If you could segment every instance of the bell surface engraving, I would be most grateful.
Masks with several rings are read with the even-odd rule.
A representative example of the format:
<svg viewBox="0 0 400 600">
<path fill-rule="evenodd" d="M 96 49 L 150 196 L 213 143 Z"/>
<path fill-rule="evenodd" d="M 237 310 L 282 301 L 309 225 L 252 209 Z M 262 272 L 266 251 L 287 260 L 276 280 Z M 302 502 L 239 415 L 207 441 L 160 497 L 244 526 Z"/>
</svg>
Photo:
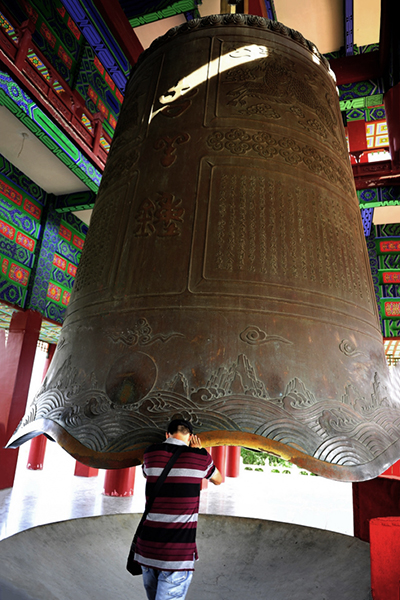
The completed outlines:
<svg viewBox="0 0 400 600">
<path fill-rule="evenodd" d="M 155 41 L 139 60 L 132 73 L 93 214 L 60 342 L 47 376 L 9 444 L 13 447 L 44 431 L 81 462 L 104 469 L 139 465 L 145 446 L 162 438 L 169 419 L 179 416 L 190 419 L 206 446 L 229 444 L 268 450 L 325 477 L 353 481 L 374 478 L 400 457 L 400 399 L 392 387 L 385 358 L 362 224 L 343 130 L 336 87 L 327 62 L 304 36 L 278 23 L 252 16 L 218 15 L 188 22 Z"/>
</svg>

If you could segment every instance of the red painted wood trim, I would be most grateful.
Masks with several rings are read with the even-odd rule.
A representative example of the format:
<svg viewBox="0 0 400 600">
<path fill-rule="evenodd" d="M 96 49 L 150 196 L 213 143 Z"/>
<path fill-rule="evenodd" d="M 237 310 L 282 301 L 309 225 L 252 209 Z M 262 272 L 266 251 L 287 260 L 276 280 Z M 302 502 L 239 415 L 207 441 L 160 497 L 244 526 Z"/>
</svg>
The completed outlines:
<svg viewBox="0 0 400 600">
<path fill-rule="evenodd" d="M 99 11 L 132 66 L 136 63 L 139 56 L 144 50 L 119 3 L 114 0 L 94 0 L 94 4 Z"/>
<path fill-rule="evenodd" d="M 383 75 L 380 63 L 380 53 L 376 51 L 357 55 L 334 59 L 329 60 L 330 65 L 336 76 L 337 85 L 343 85 L 349 83 L 354 83 L 371 79 L 375 79 Z"/>
<path fill-rule="evenodd" d="M 356 189 L 365 189 L 369 187 L 381 187 L 393 185 L 400 185 L 400 168 L 395 168 L 390 161 L 382 161 L 374 163 L 364 163 L 352 165 L 354 179 L 355 181 Z"/>
<path fill-rule="evenodd" d="M 18 48 L 4 31 L 0 28 L 0 59 L 2 66 L 29 95 L 39 104 L 42 109 L 60 125 L 63 130 L 80 148 L 102 173 L 107 159 L 107 154 L 99 145 L 95 146 L 94 123 L 92 132 L 84 126 L 74 113 L 85 113 L 89 120 L 93 122 L 93 117 L 66 83 L 37 48 L 31 43 L 30 45 L 37 54 L 53 77 L 57 79 L 65 90 L 65 94 L 57 94 L 52 87 L 30 63 L 26 58 L 23 62 L 20 69 L 15 65 Z M 102 128 L 101 135 L 110 143 L 111 139 Z"/>
</svg>

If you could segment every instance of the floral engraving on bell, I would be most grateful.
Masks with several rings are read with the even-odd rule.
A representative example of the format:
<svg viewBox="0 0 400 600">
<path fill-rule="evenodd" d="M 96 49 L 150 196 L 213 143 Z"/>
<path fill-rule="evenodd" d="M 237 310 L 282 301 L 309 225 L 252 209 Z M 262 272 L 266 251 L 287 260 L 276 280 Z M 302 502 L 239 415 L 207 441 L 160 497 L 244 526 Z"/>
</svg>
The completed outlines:
<svg viewBox="0 0 400 600">
<path fill-rule="evenodd" d="M 169 135 L 162 135 L 155 141 L 153 146 L 155 150 L 163 150 L 163 155 L 160 161 L 162 166 L 169 167 L 174 164 L 177 158 L 176 152 L 177 146 L 185 143 L 190 140 L 190 135 L 187 133 L 179 133 L 181 134 Z"/>
</svg>

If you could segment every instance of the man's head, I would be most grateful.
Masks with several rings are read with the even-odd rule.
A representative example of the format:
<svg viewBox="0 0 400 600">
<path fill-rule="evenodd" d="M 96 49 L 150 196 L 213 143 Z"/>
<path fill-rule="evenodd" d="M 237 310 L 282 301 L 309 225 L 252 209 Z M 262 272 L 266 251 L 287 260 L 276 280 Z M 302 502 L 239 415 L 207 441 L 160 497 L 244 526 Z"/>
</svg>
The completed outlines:
<svg viewBox="0 0 400 600">
<path fill-rule="evenodd" d="M 174 419 L 169 423 L 166 434 L 166 437 L 174 437 L 183 441 L 189 445 L 190 439 L 193 433 L 193 428 L 190 422 L 183 419 Z"/>
</svg>

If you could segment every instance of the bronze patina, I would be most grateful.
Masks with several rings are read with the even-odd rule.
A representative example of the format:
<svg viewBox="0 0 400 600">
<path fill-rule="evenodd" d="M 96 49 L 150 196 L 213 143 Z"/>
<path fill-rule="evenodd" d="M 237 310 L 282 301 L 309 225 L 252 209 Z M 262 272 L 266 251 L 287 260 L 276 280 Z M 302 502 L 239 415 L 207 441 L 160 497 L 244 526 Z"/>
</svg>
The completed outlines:
<svg viewBox="0 0 400 600">
<path fill-rule="evenodd" d="M 142 56 L 131 77 L 92 218 L 68 312 L 53 363 L 42 386 L 9 444 L 14 446 L 43 431 L 83 463 L 106 468 L 139 464 L 144 446 L 161 438 L 169 420 L 177 416 L 191 419 L 205 445 L 243 445 L 273 452 L 326 477 L 358 481 L 376 476 L 400 457 L 400 404 L 390 388 L 374 292 L 333 74 L 314 45 L 282 24 L 257 17 L 238 15 L 219 15 L 189 22 L 158 39 Z"/>
</svg>

